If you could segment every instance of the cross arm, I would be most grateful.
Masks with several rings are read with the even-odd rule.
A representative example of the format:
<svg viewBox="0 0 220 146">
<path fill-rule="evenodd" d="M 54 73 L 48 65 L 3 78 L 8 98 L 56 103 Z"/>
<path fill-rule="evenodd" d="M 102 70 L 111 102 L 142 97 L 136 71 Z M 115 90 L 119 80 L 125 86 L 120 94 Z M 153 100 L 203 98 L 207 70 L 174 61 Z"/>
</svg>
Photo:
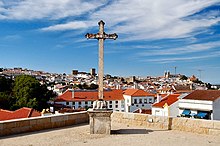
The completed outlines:
<svg viewBox="0 0 220 146">
<path fill-rule="evenodd" d="M 116 40 L 118 37 L 119 36 L 115 33 L 113 34 L 104 34 L 104 39 L 112 39 Z"/>
<path fill-rule="evenodd" d="M 84 36 L 88 39 L 97 39 L 96 35 L 98 34 L 90 34 L 88 33 Z"/>
<path fill-rule="evenodd" d="M 103 35 L 98 33 L 96 34 L 92 34 L 88 33 L 84 36 L 88 39 L 112 39 L 116 40 L 118 37 L 118 35 L 116 33 L 112 34 L 106 34 L 105 31 Z"/>
</svg>

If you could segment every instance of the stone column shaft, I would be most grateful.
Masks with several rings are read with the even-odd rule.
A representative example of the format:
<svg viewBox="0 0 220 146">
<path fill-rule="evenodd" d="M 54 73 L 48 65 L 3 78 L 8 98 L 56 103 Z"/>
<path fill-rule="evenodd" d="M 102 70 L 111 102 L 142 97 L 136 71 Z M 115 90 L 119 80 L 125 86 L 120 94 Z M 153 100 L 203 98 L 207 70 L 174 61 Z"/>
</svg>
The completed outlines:
<svg viewBox="0 0 220 146">
<path fill-rule="evenodd" d="M 104 39 L 103 37 L 99 39 L 99 69 L 98 73 L 99 85 L 99 93 L 98 91 L 99 100 L 103 100 L 103 84 L 104 68 Z M 103 21 L 100 21 L 99 26 L 99 35 L 103 36 L 104 32 L 104 23 L 101 22 Z"/>
</svg>

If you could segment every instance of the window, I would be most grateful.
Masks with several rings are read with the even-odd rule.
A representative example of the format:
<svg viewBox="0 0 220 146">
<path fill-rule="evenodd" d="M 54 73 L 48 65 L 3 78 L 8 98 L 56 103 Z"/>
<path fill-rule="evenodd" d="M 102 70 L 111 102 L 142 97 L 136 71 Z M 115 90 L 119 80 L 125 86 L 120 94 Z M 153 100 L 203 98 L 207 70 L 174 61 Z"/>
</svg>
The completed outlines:
<svg viewBox="0 0 220 146">
<path fill-rule="evenodd" d="M 66 102 L 66 105 L 69 105 L 69 102 Z"/>
<path fill-rule="evenodd" d="M 147 99 L 144 99 L 144 103 L 147 103 Z"/>
<path fill-rule="evenodd" d="M 134 99 L 134 103 L 137 104 L 137 99 Z"/>
<path fill-rule="evenodd" d="M 152 103 L 152 98 L 149 98 L 149 103 Z"/>
<path fill-rule="evenodd" d="M 115 105 L 115 108 L 118 108 L 118 105 Z"/>
<path fill-rule="evenodd" d="M 79 105 L 81 105 L 81 102 L 79 102 Z"/>
<path fill-rule="evenodd" d="M 142 99 L 139 99 L 139 103 L 141 104 L 142 103 Z"/>
<path fill-rule="evenodd" d="M 75 105 L 75 102 L 72 102 L 73 105 Z"/>
<path fill-rule="evenodd" d="M 112 105 L 109 105 L 109 108 L 112 108 Z"/>
<path fill-rule="evenodd" d="M 87 100 L 86 102 L 85 100 L 85 104 L 88 104 Z"/>
<path fill-rule="evenodd" d="M 118 102 L 119 101 L 115 101 L 116 105 Z"/>
<path fill-rule="evenodd" d="M 138 105 L 135 106 L 138 107 Z"/>
<path fill-rule="evenodd" d="M 109 104 L 112 104 L 112 101 L 109 101 Z"/>
</svg>

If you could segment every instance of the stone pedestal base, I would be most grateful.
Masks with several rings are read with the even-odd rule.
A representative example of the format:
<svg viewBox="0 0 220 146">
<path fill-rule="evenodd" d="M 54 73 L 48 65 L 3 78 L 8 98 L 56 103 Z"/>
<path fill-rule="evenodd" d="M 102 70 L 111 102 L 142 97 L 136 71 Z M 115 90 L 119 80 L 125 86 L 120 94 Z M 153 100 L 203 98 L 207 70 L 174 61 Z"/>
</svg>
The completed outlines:
<svg viewBox="0 0 220 146">
<path fill-rule="evenodd" d="M 86 112 L 88 112 L 90 119 L 90 134 L 111 134 L 111 115 L 113 111 L 107 110 L 96 110 L 90 109 Z"/>
</svg>

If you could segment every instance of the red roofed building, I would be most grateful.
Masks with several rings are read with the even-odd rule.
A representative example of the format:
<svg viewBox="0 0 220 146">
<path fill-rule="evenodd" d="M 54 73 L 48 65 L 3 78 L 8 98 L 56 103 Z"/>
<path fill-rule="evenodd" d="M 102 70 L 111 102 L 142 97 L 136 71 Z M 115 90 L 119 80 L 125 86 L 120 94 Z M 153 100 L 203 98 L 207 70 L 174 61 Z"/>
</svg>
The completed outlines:
<svg viewBox="0 0 220 146">
<path fill-rule="evenodd" d="M 216 120 L 220 120 L 220 90 L 196 90 L 191 93 L 183 98 L 179 100 L 179 113 L 181 116 L 206 119 Z"/>
<path fill-rule="evenodd" d="M 0 109 L 0 121 L 10 120 L 15 119 L 25 118 L 36 117 L 41 116 L 41 113 L 31 108 L 24 107 L 15 111 L 12 111 Z"/>
<path fill-rule="evenodd" d="M 138 109 L 151 109 L 151 105 L 155 102 L 154 96 L 155 98 L 155 94 L 152 94 L 140 89 L 128 89 L 126 90 L 125 90 L 123 94 L 125 101 L 125 111 L 128 112 L 133 112 L 137 110 Z"/>
<path fill-rule="evenodd" d="M 161 116 L 171 116 L 175 117 L 179 115 L 178 104 L 178 97 L 181 95 L 179 94 L 170 94 L 166 96 L 156 103 L 152 105 L 152 115 Z"/>
<path fill-rule="evenodd" d="M 61 104 L 65 106 L 68 106 L 75 109 L 82 108 L 91 108 L 94 100 L 95 101 L 98 100 L 98 91 L 96 90 L 68 90 L 56 98 L 55 101 L 56 104 Z M 109 110 L 110 109 L 112 109 L 115 111 L 124 111 L 124 103 L 123 92 L 124 91 L 115 89 L 113 90 L 106 90 L 104 91 L 104 95 L 103 97 L 105 101 L 107 101 Z"/>
</svg>

